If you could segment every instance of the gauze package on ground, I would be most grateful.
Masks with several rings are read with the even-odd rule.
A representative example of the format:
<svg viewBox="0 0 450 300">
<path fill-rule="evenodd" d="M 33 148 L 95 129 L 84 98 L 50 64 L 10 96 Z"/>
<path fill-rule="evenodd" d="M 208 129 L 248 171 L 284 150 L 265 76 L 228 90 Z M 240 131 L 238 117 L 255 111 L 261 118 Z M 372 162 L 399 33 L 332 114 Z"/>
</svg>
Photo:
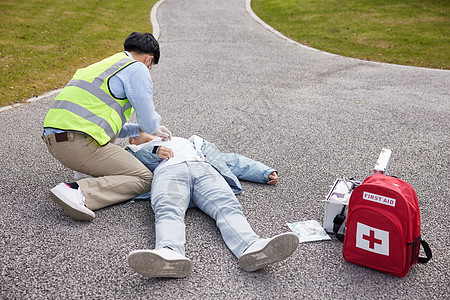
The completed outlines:
<svg viewBox="0 0 450 300">
<path fill-rule="evenodd" d="M 293 232 L 297 234 L 299 238 L 299 242 L 304 242 L 324 240 L 332 240 L 325 231 L 317 221 L 313 220 L 303 221 L 292 223 L 285 223 Z"/>
</svg>

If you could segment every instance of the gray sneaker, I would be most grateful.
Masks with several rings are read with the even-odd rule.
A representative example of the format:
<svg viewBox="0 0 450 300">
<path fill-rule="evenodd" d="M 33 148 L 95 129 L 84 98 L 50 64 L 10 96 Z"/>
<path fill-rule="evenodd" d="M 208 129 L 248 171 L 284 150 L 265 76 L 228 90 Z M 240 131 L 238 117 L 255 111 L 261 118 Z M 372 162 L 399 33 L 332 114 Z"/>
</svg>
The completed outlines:
<svg viewBox="0 0 450 300">
<path fill-rule="evenodd" d="M 85 205 L 85 198 L 80 188 L 76 189 L 71 188 L 66 183 L 61 183 L 50 190 L 50 195 L 53 201 L 64 209 L 67 214 L 71 217 L 76 220 L 80 220 L 91 221 L 95 218 L 95 213 L 89 209 Z"/>
<path fill-rule="evenodd" d="M 191 260 L 182 255 L 177 252 L 167 248 L 160 248 L 162 249 L 150 250 L 136 250 L 129 253 L 127 259 L 129 266 L 136 272 L 146 277 L 167 277 L 178 278 L 187 277 L 191 272 L 192 268 L 192 264 Z"/>
<path fill-rule="evenodd" d="M 240 257 L 238 261 L 239 265 L 244 271 L 251 272 L 264 267 L 270 264 L 282 261 L 289 257 L 297 248 L 299 244 L 299 240 L 298 235 L 292 232 L 287 232 L 268 239 L 259 239 L 249 246 Z"/>
</svg>

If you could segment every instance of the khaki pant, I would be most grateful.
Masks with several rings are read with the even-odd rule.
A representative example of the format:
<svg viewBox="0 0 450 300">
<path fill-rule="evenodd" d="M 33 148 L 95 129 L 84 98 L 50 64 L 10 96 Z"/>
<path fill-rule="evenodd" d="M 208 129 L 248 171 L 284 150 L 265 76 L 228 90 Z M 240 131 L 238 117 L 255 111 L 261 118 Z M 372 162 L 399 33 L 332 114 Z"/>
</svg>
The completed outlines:
<svg viewBox="0 0 450 300">
<path fill-rule="evenodd" d="M 64 165 L 73 170 L 78 171 L 93 176 L 92 178 L 84 178 L 77 181 L 86 198 L 86 207 L 92 210 L 96 210 L 111 205 L 128 200 L 138 195 L 148 192 L 150 189 L 152 174 L 139 160 L 125 150 L 118 146 L 110 143 L 104 146 L 99 146 L 97 142 L 87 135 L 73 132 L 68 132 L 68 140 L 57 142 L 54 134 L 43 136 L 43 140 L 46 142 L 49 152 Z"/>
</svg>

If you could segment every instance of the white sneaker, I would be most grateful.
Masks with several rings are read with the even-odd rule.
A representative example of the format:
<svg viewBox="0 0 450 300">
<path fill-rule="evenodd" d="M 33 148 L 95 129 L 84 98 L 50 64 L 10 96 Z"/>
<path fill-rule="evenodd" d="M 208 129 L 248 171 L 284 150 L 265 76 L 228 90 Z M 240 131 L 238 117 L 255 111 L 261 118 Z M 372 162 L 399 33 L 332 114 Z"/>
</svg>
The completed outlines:
<svg viewBox="0 0 450 300">
<path fill-rule="evenodd" d="M 146 277 L 167 277 L 178 278 L 187 277 L 191 272 L 192 268 L 192 264 L 191 260 L 173 250 L 166 248 L 160 248 L 162 249 L 150 250 L 136 250 L 129 253 L 127 259 L 129 266 L 136 272 Z"/>
<path fill-rule="evenodd" d="M 238 261 L 239 265 L 244 271 L 251 272 L 259 269 L 273 263 L 279 262 L 289 257 L 297 248 L 299 244 L 299 240 L 298 235 L 292 232 L 287 232 L 268 239 L 259 239 L 249 246 L 240 257 Z"/>
<path fill-rule="evenodd" d="M 53 201 L 64 209 L 68 215 L 74 219 L 78 220 L 82 220 L 91 221 L 95 218 L 94 212 L 89 209 L 85 206 L 85 198 L 80 188 L 74 189 L 65 184 L 66 183 L 61 183 L 50 190 L 50 195 Z"/>
</svg>

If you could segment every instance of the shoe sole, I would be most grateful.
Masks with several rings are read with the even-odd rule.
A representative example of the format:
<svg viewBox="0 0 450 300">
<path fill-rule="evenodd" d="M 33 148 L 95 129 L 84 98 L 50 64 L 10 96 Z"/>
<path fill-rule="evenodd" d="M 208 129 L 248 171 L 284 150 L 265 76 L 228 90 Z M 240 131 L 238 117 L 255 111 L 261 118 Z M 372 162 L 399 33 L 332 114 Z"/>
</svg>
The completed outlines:
<svg viewBox="0 0 450 300">
<path fill-rule="evenodd" d="M 58 205 L 63 208 L 66 213 L 72 218 L 76 220 L 91 221 L 95 218 L 95 214 L 90 210 L 88 208 L 79 206 L 75 206 L 63 200 L 63 196 L 61 195 L 56 191 L 52 190 L 51 189 L 50 192 L 51 199 Z"/>
<path fill-rule="evenodd" d="M 244 271 L 251 272 L 262 268 L 270 264 L 282 261 L 291 256 L 293 252 L 298 248 L 299 242 L 298 236 L 294 233 L 287 233 L 275 237 L 263 248 L 261 250 L 242 255 L 238 261 L 239 265 Z"/>
<path fill-rule="evenodd" d="M 188 258 L 180 259 L 168 260 L 154 253 L 150 250 L 146 251 L 141 250 L 137 250 L 130 253 L 127 258 L 128 263 L 131 268 L 136 272 L 143 276 L 151 278 L 154 277 L 167 277 L 178 278 L 187 277 L 191 273 L 192 269 L 192 263 Z"/>
</svg>

